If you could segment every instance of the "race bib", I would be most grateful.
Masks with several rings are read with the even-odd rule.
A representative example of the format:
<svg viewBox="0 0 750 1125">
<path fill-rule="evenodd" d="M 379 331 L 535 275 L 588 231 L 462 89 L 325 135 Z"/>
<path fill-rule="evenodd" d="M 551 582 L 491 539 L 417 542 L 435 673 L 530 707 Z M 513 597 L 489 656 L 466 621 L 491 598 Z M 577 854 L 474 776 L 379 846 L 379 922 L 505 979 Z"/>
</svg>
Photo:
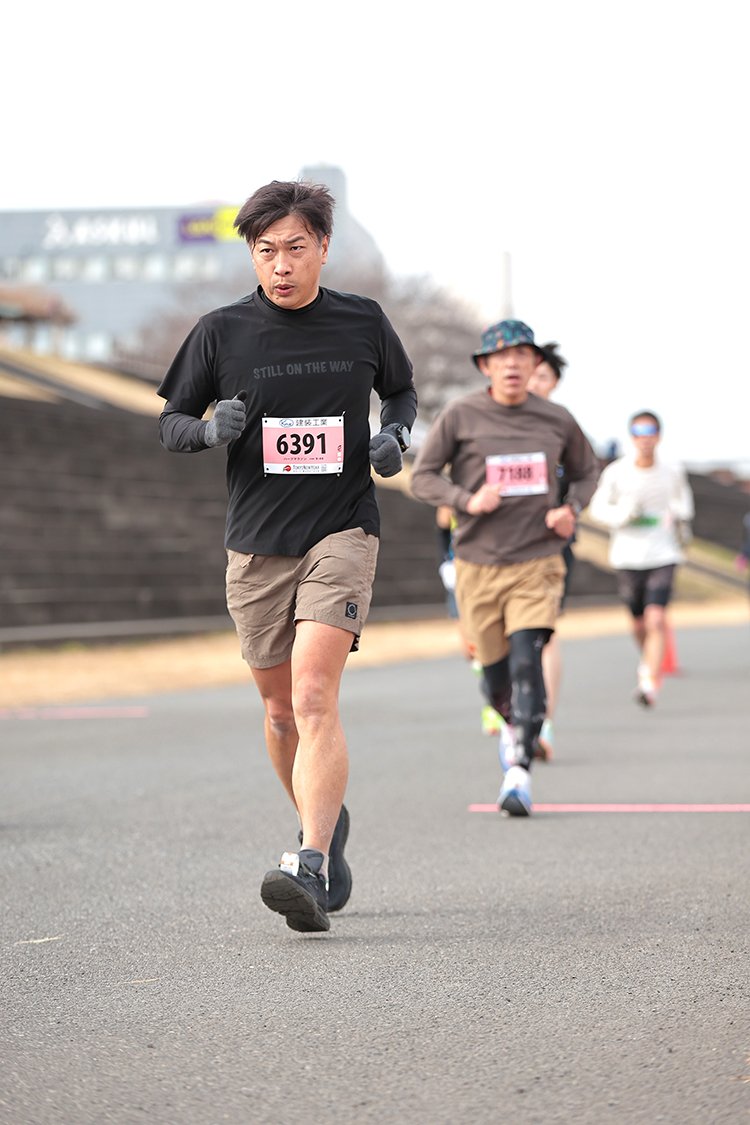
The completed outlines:
<svg viewBox="0 0 750 1125">
<path fill-rule="evenodd" d="M 343 469 L 344 451 L 344 416 L 328 417 L 263 417 L 262 422 L 262 447 L 265 474 L 304 474 L 341 473 Z"/>
<path fill-rule="evenodd" d="M 486 457 L 486 483 L 500 485 L 500 496 L 518 496 L 544 494 L 549 492 L 548 481 L 547 459 L 543 452 L 496 455 Z"/>
</svg>

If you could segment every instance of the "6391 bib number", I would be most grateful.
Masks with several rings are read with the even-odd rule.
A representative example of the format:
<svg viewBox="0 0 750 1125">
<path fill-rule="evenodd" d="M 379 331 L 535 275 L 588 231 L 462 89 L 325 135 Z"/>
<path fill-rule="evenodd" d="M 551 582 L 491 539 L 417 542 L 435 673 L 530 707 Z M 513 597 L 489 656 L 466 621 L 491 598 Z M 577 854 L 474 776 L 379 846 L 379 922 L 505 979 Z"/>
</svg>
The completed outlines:
<svg viewBox="0 0 750 1125">
<path fill-rule="evenodd" d="M 344 416 L 325 416 L 321 417 L 297 417 L 283 418 L 263 417 L 262 422 L 262 437 L 264 474 L 303 474 L 342 473 L 344 457 Z"/>
</svg>

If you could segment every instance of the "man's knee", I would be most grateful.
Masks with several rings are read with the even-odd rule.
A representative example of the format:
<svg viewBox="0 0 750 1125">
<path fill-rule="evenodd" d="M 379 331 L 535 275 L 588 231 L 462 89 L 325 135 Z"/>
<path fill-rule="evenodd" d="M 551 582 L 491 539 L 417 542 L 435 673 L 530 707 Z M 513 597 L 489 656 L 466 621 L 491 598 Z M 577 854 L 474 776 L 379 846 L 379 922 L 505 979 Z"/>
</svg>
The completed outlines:
<svg viewBox="0 0 750 1125">
<path fill-rule="evenodd" d="M 264 699 L 264 704 L 268 720 L 275 733 L 279 736 L 283 737 L 292 733 L 296 728 L 295 717 L 291 697 L 269 697 Z"/>
<path fill-rule="evenodd" d="M 327 719 L 337 712 L 337 695 L 331 689 L 324 677 L 318 676 L 312 673 L 299 675 L 293 684 L 292 701 L 293 714 L 297 723 L 318 723 Z"/>
<path fill-rule="evenodd" d="M 544 647 L 552 635 L 552 630 L 545 628 L 520 630 L 512 634 L 509 639 L 510 647 L 510 660 L 514 679 L 523 671 L 530 672 L 536 669 L 541 669 L 541 656 Z"/>
<path fill-rule="evenodd" d="M 665 607 L 657 604 L 650 604 L 645 607 L 643 617 L 643 623 L 646 630 L 650 632 L 659 632 L 664 630 L 666 622 L 666 614 Z"/>
</svg>

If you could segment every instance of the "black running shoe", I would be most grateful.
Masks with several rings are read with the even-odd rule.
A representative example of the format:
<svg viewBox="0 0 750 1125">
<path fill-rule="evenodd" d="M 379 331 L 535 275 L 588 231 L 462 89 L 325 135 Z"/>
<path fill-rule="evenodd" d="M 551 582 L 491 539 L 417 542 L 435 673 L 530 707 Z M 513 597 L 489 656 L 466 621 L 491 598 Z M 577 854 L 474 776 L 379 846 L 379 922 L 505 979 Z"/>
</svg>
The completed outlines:
<svg viewBox="0 0 750 1125">
<path fill-rule="evenodd" d="M 344 849 L 348 838 L 350 823 L 349 812 L 343 803 L 340 812 L 331 842 L 328 876 L 329 880 L 328 903 L 328 912 L 334 912 L 340 910 L 345 906 L 349 899 L 352 887 L 352 877 L 350 868 L 344 856 Z"/>
<path fill-rule="evenodd" d="M 311 867 L 298 853 L 284 853 L 278 868 L 268 872 L 263 879 L 260 894 L 265 905 L 270 909 L 285 916 L 287 925 L 297 932 L 327 932 L 331 926 L 328 917 L 328 898 L 325 877 Z"/>
<path fill-rule="evenodd" d="M 329 864 L 328 913 L 334 912 L 342 909 L 348 901 L 351 893 L 352 885 L 352 877 L 350 868 L 343 854 L 348 837 L 350 824 L 349 814 L 346 806 L 342 805 L 332 839 L 329 858 Z M 300 847 L 303 842 L 303 835 L 301 829 L 298 836 Z"/>
</svg>

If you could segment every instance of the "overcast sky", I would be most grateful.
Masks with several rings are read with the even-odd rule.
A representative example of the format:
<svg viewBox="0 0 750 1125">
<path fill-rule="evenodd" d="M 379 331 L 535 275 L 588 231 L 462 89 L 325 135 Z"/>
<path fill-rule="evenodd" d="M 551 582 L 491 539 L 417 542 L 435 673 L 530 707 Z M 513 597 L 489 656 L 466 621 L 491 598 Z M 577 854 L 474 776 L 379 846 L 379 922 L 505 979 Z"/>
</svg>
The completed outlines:
<svg viewBox="0 0 750 1125">
<path fill-rule="evenodd" d="M 346 171 L 350 210 L 377 241 L 393 274 L 431 276 L 494 322 L 503 296 L 502 254 L 511 255 L 513 311 L 543 340 L 556 339 L 571 364 L 559 395 L 596 443 L 625 436 L 628 414 L 645 407 L 663 415 L 665 455 L 691 463 L 744 462 L 750 471 L 747 327 L 750 181 L 747 147 L 750 82 L 747 51 L 750 8 L 734 0 L 603 3 L 599 0 L 527 0 L 514 4 L 466 1 L 453 5 L 318 3 L 225 3 L 212 9 L 134 2 L 117 11 L 73 0 L 66 4 L 14 7 L 5 17 L 6 50 L 0 75 L 4 115 L 0 209 L 124 207 L 240 201 L 269 179 L 295 179 L 305 164 L 330 163 Z"/>
</svg>

